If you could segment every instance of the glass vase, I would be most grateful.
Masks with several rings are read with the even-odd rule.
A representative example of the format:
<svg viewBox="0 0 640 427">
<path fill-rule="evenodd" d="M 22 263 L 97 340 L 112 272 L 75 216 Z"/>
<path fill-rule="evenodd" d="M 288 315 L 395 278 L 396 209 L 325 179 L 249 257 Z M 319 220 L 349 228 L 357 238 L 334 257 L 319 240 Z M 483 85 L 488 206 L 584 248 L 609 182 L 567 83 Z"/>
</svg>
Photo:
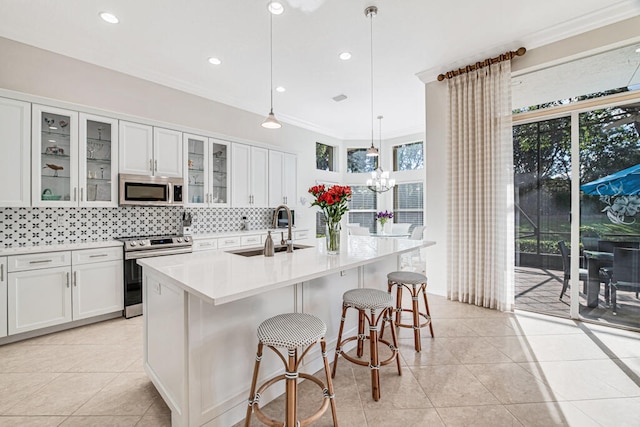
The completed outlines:
<svg viewBox="0 0 640 427">
<path fill-rule="evenodd" d="M 327 221 L 325 233 L 327 254 L 332 255 L 340 253 L 340 236 L 341 228 L 339 222 L 333 222 Z"/>
</svg>

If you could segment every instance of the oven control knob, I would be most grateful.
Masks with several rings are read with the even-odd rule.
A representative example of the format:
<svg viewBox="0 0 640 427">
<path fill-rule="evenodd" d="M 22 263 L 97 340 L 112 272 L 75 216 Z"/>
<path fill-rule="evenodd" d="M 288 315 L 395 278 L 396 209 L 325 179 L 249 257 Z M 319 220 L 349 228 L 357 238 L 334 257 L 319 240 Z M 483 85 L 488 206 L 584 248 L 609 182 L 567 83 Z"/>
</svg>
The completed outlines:
<svg viewBox="0 0 640 427">
<path fill-rule="evenodd" d="M 185 242 L 189 242 L 190 240 L 190 238 L 189 237 L 185 237 L 184 240 Z"/>
<path fill-rule="evenodd" d="M 130 244 L 130 246 L 135 247 L 137 244 L 137 242 L 135 241 L 131 241 Z"/>
<path fill-rule="evenodd" d="M 139 242 L 140 246 L 145 246 L 146 244 L 146 242 L 142 240 L 140 241 Z"/>
<path fill-rule="evenodd" d="M 178 237 L 177 240 L 178 243 L 180 243 L 184 240 L 180 237 Z"/>
</svg>

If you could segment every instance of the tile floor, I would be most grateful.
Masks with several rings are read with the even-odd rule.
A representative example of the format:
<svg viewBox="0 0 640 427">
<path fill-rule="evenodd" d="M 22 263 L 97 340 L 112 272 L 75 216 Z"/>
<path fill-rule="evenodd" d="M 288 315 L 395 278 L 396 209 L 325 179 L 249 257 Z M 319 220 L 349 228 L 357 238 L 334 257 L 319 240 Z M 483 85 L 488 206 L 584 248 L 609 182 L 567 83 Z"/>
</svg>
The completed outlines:
<svg viewBox="0 0 640 427">
<path fill-rule="evenodd" d="M 432 339 L 423 331 L 423 352 L 415 353 L 410 330 L 400 329 L 403 374 L 399 377 L 394 364 L 381 368 L 382 398 L 378 403 L 371 399 L 369 370 L 340 359 L 334 383 L 340 426 L 552 426 L 637 426 L 640 418 L 640 334 L 525 312 L 507 314 L 451 301 L 431 294 L 430 301 L 436 338 Z M 142 370 L 141 339 L 142 318 L 113 320 L 0 347 L 0 426 L 170 426 L 170 413 Z M 319 405 L 317 388 L 302 383 L 299 406 L 301 412 L 312 411 Z M 280 398 L 263 408 L 274 418 L 282 414 L 283 406 Z M 330 416 L 327 412 L 317 426 L 330 426 Z M 248 370 L 254 361 L 247 361 Z"/>
</svg>

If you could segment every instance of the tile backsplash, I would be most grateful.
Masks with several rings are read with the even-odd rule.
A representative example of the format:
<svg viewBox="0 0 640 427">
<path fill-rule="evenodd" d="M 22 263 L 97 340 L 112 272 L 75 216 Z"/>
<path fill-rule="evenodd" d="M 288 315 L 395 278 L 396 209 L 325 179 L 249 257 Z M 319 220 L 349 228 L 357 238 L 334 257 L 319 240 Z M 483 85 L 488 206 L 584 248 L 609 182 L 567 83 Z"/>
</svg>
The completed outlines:
<svg viewBox="0 0 640 427">
<path fill-rule="evenodd" d="M 180 224 L 183 212 L 190 212 L 193 217 L 193 234 L 210 233 L 240 230 L 242 215 L 247 217 L 250 229 L 264 229 L 270 227 L 273 213 L 272 208 L 193 208 L 171 207 L 119 207 L 117 208 L 0 208 L 0 246 L 6 248 L 42 245 L 93 242 L 125 237 L 152 235 L 177 234 L 180 230 Z"/>
</svg>

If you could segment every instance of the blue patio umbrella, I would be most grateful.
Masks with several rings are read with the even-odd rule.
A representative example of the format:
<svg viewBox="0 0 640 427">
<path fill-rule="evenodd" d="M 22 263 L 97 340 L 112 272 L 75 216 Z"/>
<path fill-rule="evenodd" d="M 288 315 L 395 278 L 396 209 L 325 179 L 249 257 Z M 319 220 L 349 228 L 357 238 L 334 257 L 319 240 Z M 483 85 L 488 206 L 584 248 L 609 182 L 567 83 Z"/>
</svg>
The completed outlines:
<svg viewBox="0 0 640 427">
<path fill-rule="evenodd" d="M 628 168 L 598 179 L 589 183 L 580 186 L 580 188 L 585 194 L 590 195 L 612 196 L 621 195 L 640 195 L 640 164 Z"/>
</svg>

